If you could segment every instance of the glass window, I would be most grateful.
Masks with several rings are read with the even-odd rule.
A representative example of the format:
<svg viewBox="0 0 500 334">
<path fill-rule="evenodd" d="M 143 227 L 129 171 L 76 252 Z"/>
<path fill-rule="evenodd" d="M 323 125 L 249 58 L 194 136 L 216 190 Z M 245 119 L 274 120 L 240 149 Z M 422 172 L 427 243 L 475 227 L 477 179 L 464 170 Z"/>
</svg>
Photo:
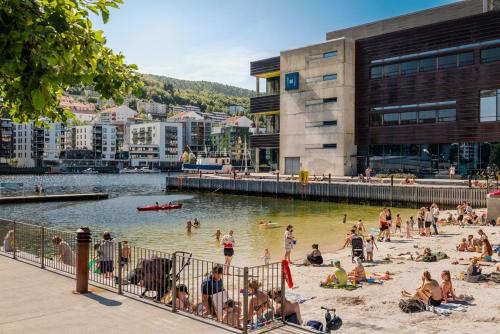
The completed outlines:
<svg viewBox="0 0 500 334">
<path fill-rule="evenodd" d="M 370 72 L 370 78 L 373 79 L 381 78 L 382 76 L 382 66 L 373 66 L 375 67 L 371 67 Z"/>
<path fill-rule="evenodd" d="M 452 122 L 456 121 L 456 110 L 454 109 L 444 109 L 438 111 L 438 122 Z"/>
<path fill-rule="evenodd" d="M 495 90 L 488 90 L 484 91 L 481 91 L 480 96 L 480 122 L 486 122 L 497 121 L 497 95 Z"/>
<path fill-rule="evenodd" d="M 438 59 L 438 66 L 440 70 L 443 69 L 452 68 L 457 67 L 457 55 L 447 55 L 445 56 L 440 56 Z"/>
<path fill-rule="evenodd" d="M 399 125 L 399 113 L 393 113 L 389 114 L 384 114 L 383 117 L 383 124 L 384 126 L 388 126 Z"/>
<path fill-rule="evenodd" d="M 280 92 L 280 78 L 278 77 L 274 77 L 276 78 L 268 78 L 266 81 L 266 94 L 270 95 L 279 94 Z"/>
<path fill-rule="evenodd" d="M 417 122 L 417 112 L 404 112 L 400 114 L 400 123 L 401 125 L 412 124 L 416 124 Z"/>
<path fill-rule="evenodd" d="M 385 77 L 390 77 L 399 75 L 399 64 L 387 64 L 389 65 L 384 65 L 384 70 L 383 68 L 384 76 Z"/>
<path fill-rule="evenodd" d="M 474 54 L 471 50 L 471 52 L 467 52 L 459 54 L 458 55 L 458 66 L 465 66 L 474 64 Z"/>
<path fill-rule="evenodd" d="M 496 61 L 500 61 L 500 47 L 496 47 L 498 48 L 485 49 L 481 50 L 481 62 L 483 63 L 487 63 Z"/>
<path fill-rule="evenodd" d="M 323 103 L 336 103 L 337 101 L 337 97 L 332 97 L 334 98 L 329 98 L 323 99 Z"/>
<path fill-rule="evenodd" d="M 324 126 L 336 126 L 337 124 L 337 120 L 332 120 L 330 121 L 323 121 L 322 124 Z"/>
<path fill-rule="evenodd" d="M 332 148 L 337 148 L 337 144 L 335 143 L 331 143 L 327 144 L 323 144 L 323 148 L 325 149 Z"/>
<path fill-rule="evenodd" d="M 326 74 L 328 75 L 324 75 L 323 78 L 324 81 L 335 80 L 337 79 L 337 74 Z"/>
<path fill-rule="evenodd" d="M 419 72 L 421 72 L 432 71 L 436 69 L 436 62 L 437 58 L 433 57 L 435 58 L 429 58 L 423 59 L 419 61 Z"/>
<path fill-rule="evenodd" d="M 418 64 L 417 61 L 410 61 L 408 62 L 404 62 L 400 64 L 400 72 L 402 75 L 416 73 L 418 68 Z"/>
<path fill-rule="evenodd" d="M 335 49 L 334 51 L 330 51 L 325 53 L 323 53 L 323 58 L 330 58 L 335 57 L 337 56 L 337 52 Z"/>
<path fill-rule="evenodd" d="M 371 126 L 381 126 L 382 124 L 382 115 L 380 114 L 373 114 L 372 116 L 371 114 L 370 122 Z"/>
<path fill-rule="evenodd" d="M 434 110 L 430 110 L 428 111 L 420 111 L 419 114 L 419 124 L 424 124 L 435 123 L 436 121 L 436 111 Z"/>
</svg>

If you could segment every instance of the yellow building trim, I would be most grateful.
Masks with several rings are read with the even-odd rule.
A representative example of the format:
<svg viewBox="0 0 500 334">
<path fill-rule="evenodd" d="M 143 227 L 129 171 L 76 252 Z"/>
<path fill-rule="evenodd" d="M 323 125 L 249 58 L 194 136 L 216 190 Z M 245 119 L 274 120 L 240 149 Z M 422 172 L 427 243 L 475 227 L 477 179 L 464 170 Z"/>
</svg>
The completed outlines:
<svg viewBox="0 0 500 334">
<path fill-rule="evenodd" d="M 271 111 L 263 112 L 253 113 L 251 114 L 258 115 L 268 116 L 273 115 L 278 115 L 280 112 L 280 110 L 275 110 L 277 111 Z"/>
<path fill-rule="evenodd" d="M 278 70 L 270 72 L 256 74 L 255 77 L 262 78 L 269 78 L 276 77 L 280 76 L 280 71 Z"/>
</svg>

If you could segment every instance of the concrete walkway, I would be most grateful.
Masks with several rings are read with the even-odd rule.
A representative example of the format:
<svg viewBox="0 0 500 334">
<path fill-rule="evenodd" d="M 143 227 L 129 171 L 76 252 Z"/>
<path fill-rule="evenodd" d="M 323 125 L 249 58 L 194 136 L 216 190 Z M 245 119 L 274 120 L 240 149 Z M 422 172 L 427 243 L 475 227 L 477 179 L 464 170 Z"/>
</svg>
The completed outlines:
<svg viewBox="0 0 500 334">
<path fill-rule="evenodd" d="M 16 261 L 0 255 L 0 333 L 49 333 L 53 334 L 60 333 L 118 333 L 122 334 L 129 333 L 145 334 L 150 333 L 167 333 L 171 334 L 198 333 L 208 334 L 223 333 L 232 333 L 223 329 L 191 319 L 181 315 L 171 313 L 168 309 L 151 305 L 105 290 L 91 286 L 92 293 L 81 295 L 76 295 L 71 292 L 75 287 L 75 280 L 34 266 Z"/>
</svg>

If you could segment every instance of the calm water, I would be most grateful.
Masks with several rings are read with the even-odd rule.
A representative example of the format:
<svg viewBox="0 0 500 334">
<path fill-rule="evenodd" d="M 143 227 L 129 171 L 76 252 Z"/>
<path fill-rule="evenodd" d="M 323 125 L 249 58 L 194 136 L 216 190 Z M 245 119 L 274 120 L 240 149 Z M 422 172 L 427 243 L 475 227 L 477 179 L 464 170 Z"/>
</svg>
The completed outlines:
<svg viewBox="0 0 500 334">
<path fill-rule="evenodd" d="M 96 234 L 108 229 L 119 239 L 128 240 L 131 244 L 169 252 L 177 250 L 191 251 L 196 257 L 219 261 L 223 259 L 221 248 L 212 236 L 218 227 L 224 232 L 232 228 L 235 232 L 236 244 L 234 262 L 239 265 L 260 263 L 264 247 L 269 247 L 273 260 L 281 258 L 283 250 L 283 235 L 286 224 L 294 225 L 294 233 L 298 242 L 292 254 L 293 258 L 302 258 L 312 243 L 318 243 L 323 251 L 336 249 L 341 246 L 346 232 L 354 222 L 361 218 L 370 226 L 375 226 L 380 208 L 378 207 L 321 202 L 310 202 L 295 200 L 199 193 L 165 193 L 165 174 L 138 175 L 57 175 L 35 176 L 0 176 L 0 183 L 12 182 L 24 184 L 24 192 L 32 194 L 35 184 L 42 183 L 48 193 L 103 191 L 112 194 L 112 198 L 100 201 L 25 204 L 0 206 L 0 217 L 32 222 L 65 230 L 75 230 L 80 226 L 89 226 Z M 138 212 L 135 207 L 157 202 L 181 201 L 185 206 L 180 210 L 153 212 Z M 201 221 L 201 228 L 193 230 L 193 234 L 187 235 L 185 227 L 186 220 L 197 218 Z M 271 221 L 280 224 L 280 228 L 264 229 L 257 225 L 260 220 Z M 412 209 L 396 209 L 405 217 L 416 212 Z M 343 213 L 348 213 L 348 224 L 342 224 Z M 22 193 L 23 189 L 12 190 L 9 194 Z"/>
</svg>

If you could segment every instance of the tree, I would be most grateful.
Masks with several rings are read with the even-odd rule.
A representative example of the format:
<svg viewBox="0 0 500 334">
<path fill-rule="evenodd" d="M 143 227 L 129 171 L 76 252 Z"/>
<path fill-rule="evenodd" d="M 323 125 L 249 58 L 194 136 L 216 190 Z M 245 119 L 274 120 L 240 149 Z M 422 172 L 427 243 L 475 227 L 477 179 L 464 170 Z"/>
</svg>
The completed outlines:
<svg viewBox="0 0 500 334">
<path fill-rule="evenodd" d="M 123 54 L 116 54 L 108 47 L 102 31 L 94 30 L 89 16 L 91 12 L 101 17 L 105 24 L 109 18 L 109 8 L 117 8 L 124 0 L 1 0 L 0 6 L 0 96 L 3 105 L 15 122 L 23 123 L 33 120 L 37 122 L 42 118 L 47 118 L 54 122 L 65 121 L 72 116 L 71 112 L 60 107 L 59 99 L 64 89 L 77 86 L 91 86 L 106 99 L 112 99 L 121 104 L 124 96 L 137 91 L 142 84 L 136 73 L 137 66 L 125 64 Z"/>
</svg>

